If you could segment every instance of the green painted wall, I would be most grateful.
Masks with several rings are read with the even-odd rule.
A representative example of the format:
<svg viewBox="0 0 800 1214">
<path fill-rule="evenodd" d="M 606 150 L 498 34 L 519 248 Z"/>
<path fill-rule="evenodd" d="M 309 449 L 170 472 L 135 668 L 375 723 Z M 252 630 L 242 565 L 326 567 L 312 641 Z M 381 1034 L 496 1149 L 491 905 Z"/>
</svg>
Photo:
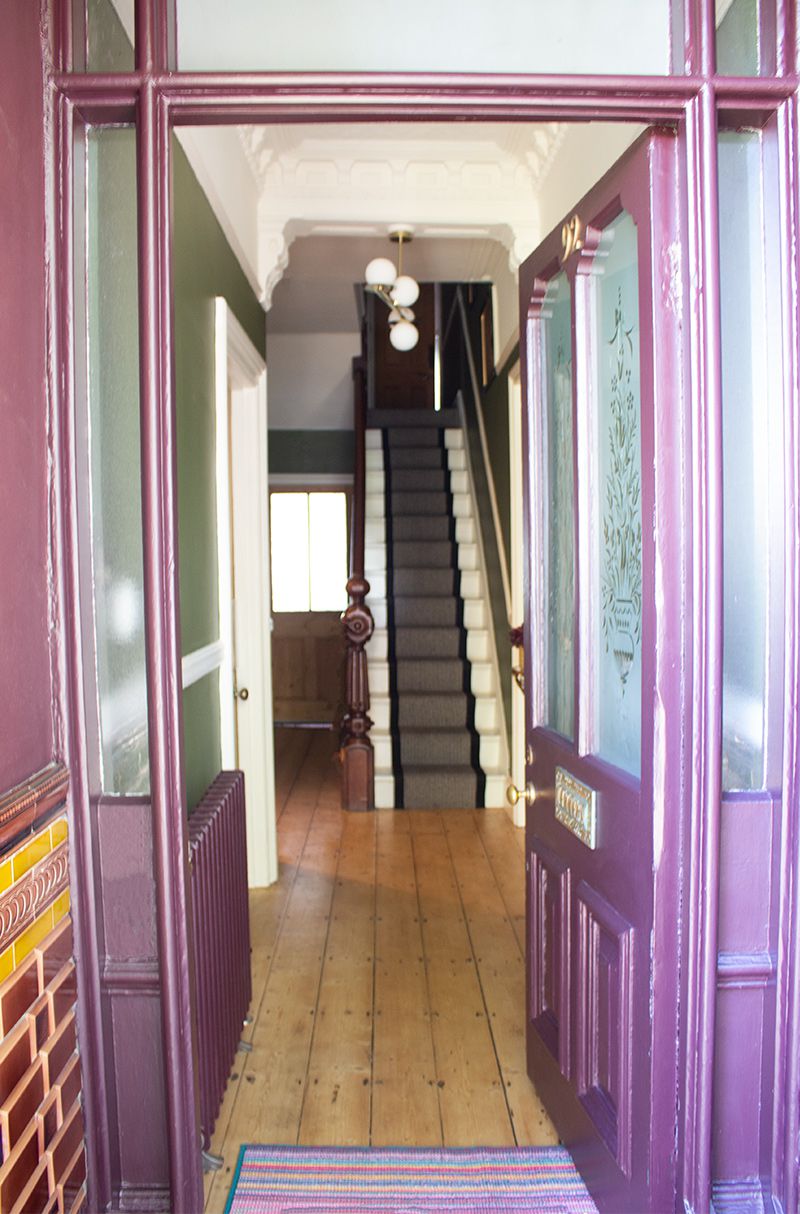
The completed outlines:
<svg viewBox="0 0 800 1214">
<path fill-rule="evenodd" d="M 173 246 L 180 578 L 182 649 L 185 654 L 213 642 L 219 637 L 217 566 L 215 473 L 214 299 L 223 295 L 257 349 L 265 351 L 265 315 L 235 257 L 180 146 L 173 141 Z M 209 690 L 217 676 L 213 674 L 184 694 L 184 737 L 188 806 L 195 805 L 221 766 L 218 704 Z"/>
<path fill-rule="evenodd" d="M 214 297 L 223 296 L 260 352 L 265 352 L 265 315 L 225 237 L 177 139 L 173 139 L 173 261 L 179 536 L 182 651 L 186 654 L 218 639 L 215 465 Z M 185 691 L 183 706 L 184 740 L 188 807 L 193 807 L 220 769 L 221 762 L 216 673 Z M 94 63 L 106 70 L 123 69 L 130 58 L 130 45 L 109 0 L 90 0 L 91 52 Z M 115 232 L 114 256 L 126 267 L 136 266 L 135 230 L 122 222 L 136 193 L 133 158 L 120 164 L 114 192 L 105 203 L 106 228 Z M 138 450 L 125 441 L 127 479 L 137 478 Z M 138 428 L 134 385 L 129 392 L 132 427 Z"/>
<path fill-rule="evenodd" d="M 353 430 L 294 430 L 274 429 L 269 431 L 269 473 L 353 474 Z"/>
<path fill-rule="evenodd" d="M 516 345 L 509 358 L 490 383 L 483 396 L 483 415 L 491 466 L 499 512 L 505 553 L 510 566 L 510 519 L 509 414 L 509 400 L 508 375 L 519 359 L 519 349 Z"/>
</svg>

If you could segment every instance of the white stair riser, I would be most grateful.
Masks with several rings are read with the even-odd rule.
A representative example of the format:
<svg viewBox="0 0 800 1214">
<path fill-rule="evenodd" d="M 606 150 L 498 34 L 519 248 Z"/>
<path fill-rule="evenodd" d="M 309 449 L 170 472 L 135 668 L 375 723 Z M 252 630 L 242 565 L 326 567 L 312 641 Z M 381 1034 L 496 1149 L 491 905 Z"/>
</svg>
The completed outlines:
<svg viewBox="0 0 800 1214">
<path fill-rule="evenodd" d="M 379 494 L 368 494 L 365 498 L 365 518 L 367 521 L 375 519 L 379 519 L 383 520 L 385 516 L 385 501 L 383 493 Z"/>
<path fill-rule="evenodd" d="M 448 466 L 451 472 L 464 469 L 466 468 L 466 456 L 463 448 L 450 448 L 448 451 Z"/>
<path fill-rule="evenodd" d="M 394 779 L 392 775 L 376 774 L 375 779 L 375 805 L 376 809 L 392 809 L 395 807 L 394 802 Z"/>
<path fill-rule="evenodd" d="M 445 430 L 445 448 L 460 448 L 464 446 L 463 433 L 460 428 L 450 428 Z"/>
<path fill-rule="evenodd" d="M 469 599 L 464 602 L 464 621 L 465 625 L 468 629 L 479 628 L 486 628 L 487 624 L 487 614 L 486 607 L 482 599 L 477 598 Z"/>
<path fill-rule="evenodd" d="M 389 698 L 381 695 L 371 696 L 369 715 L 373 722 L 373 726 L 375 730 L 386 732 L 390 729 L 391 706 Z M 372 681 L 370 676 L 370 685 Z"/>
<path fill-rule="evenodd" d="M 484 772 L 499 768 L 502 757 L 501 740 L 499 734 L 480 735 L 480 744 L 479 759 L 481 767 Z"/>
<path fill-rule="evenodd" d="M 374 662 L 368 662 L 368 674 L 370 697 L 389 696 L 389 677 L 388 664 L 379 660 Z"/>
<path fill-rule="evenodd" d="M 365 452 L 365 461 L 367 471 L 376 470 L 383 471 L 384 467 L 383 450 L 378 448 L 367 448 Z"/>
<path fill-rule="evenodd" d="M 373 744 L 375 771 L 392 772 L 392 741 L 389 733 L 379 733 L 374 729 L 369 732 Z"/>
<path fill-rule="evenodd" d="M 508 783 L 508 777 L 504 774 L 492 774 L 486 776 L 485 804 L 487 808 L 503 808 L 506 803 L 506 790 Z"/>
<path fill-rule="evenodd" d="M 379 449 L 382 453 L 383 443 L 382 434 L 380 430 L 374 429 L 367 429 L 365 433 L 365 449 Z"/>
<path fill-rule="evenodd" d="M 365 483 L 365 490 L 367 495 L 371 495 L 384 493 L 385 489 L 383 468 L 379 470 L 375 469 L 367 469 Z"/>
<path fill-rule="evenodd" d="M 494 697 L 476 697 L 475 706 L 475 725 L 479 733 L 488 733 L 496 731 L 499 727 L 496 701 Z M 374 714 L 371 710 L 370 715 L 374 721 Z"/>
<path fill-rule="evenodd" d="M 385 572 L 387 563 L 386 558 L 386 547 L 385 543 L 371 543 L 367 542 L 365 545 L 364 562 L 365 560 L 364 569 L 369 581 L 369 571 L 376 571 Z"/>
<path fill-rule="evenodd" d="M 369 607 L 373 617 L 374 627 L 377 628 L 385 629 L 387 625 L 387 608 L 385 598 L 373 598 L 371 593 L 367 598 L 366 602 Z"/>
<path fill-rule="evenodd" d="M 474 518 L 463 516 L 456 520 L 456 529 L 455 527 L 456 541 L 459 543 L 474 543 L 476 540 L 476 531 Z"/>
<path fill-rule="evenodd" d="M 462 570 L 460 582 L 461 597 L 466 600 L 471 599 L 482 599 L 482 581 L 480 571 L 476 569 L 472 570 Z"/>
</svg>

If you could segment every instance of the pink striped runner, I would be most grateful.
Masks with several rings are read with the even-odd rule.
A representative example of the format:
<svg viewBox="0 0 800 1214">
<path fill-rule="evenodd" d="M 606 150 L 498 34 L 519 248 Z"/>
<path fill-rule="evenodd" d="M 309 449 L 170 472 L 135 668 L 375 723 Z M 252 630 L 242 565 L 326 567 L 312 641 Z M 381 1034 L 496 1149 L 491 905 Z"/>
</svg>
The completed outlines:
<svg viewBox="0 0 800 1214">
<path fill-rule="evenodd" d="M 541 1214 L 596 1214 L 596 1209 L 567 1151 L 562 1148 L 472 1148 L 468 1149 L 316 1148 L 247 1145 L 242 1147 L 225 1214 L 429 1214 L 433 1211 L 457 1211 L 461 1214 L 520 1214 L 525 1211 Z"/>
</svg>

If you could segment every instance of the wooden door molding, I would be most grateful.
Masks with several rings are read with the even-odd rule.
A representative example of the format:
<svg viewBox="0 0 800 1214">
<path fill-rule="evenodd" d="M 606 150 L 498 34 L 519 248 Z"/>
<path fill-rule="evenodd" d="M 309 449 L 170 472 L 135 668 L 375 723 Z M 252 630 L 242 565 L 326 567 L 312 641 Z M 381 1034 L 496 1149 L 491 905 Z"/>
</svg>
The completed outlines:
<svg viewBox="0 0 800 1214">
<path fill-rule="evenodd" d="M 242 765 L 243 744 L 246 752 L 248 863 L 248 883 L 252 888 L 272 884 L 278 877 L 272 718 L 271 604 L 269 556 L 266 365 L 223 298 L 217 298 L 215 305 L 216 327 L 215 373 L 216 395 L 216 455 L 219 619 L 223 654 L 219 682 L 221 735 L 223 769 Z M 254 684 L 246 702 L 248 728 L 237 749 L 236 701 L 237 649 L 248 661 L 247 680 Z M 234 565 L 243 572 L 236 593 L 239 597 L 234 620 Z"/>
</svg>

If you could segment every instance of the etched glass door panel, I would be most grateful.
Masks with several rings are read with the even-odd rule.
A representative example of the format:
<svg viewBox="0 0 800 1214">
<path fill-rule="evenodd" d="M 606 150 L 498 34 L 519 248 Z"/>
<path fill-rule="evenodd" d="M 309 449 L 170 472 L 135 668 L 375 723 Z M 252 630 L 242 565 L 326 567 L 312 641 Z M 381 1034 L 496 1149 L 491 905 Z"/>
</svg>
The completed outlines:
<svg viewBox="0 0 800 1214">
<path fill-rule="evenodd" d="M 595 543 L 590 605 L 593 623 L 594 703 L 594 745 L 590 748 L 607 761 L 639 776 L 641 755 L 642 601 L 641 423 L 637 228 L 630 214 L 623 213 L 604 229 L 594 268 L 594 356 L 597 372 L 595 448 L 596 470 L 592 520 Z"/>
<path fill-rule="evenodd" d="M 571 293 L 567 275 L 561 272 L 549 284 L 543 315 L 543 341 L 544 345 L 542 394 L 545 403 L 546 481 L 545 497 L 547 546 L 544 554 L 547 606 L 546 656 L 547 674 L 546 719 L 551 728 L 571 739 L 574 735 L 574 655 L 575 621 L 574 513 L 572 354 Z"/>
</svg>

